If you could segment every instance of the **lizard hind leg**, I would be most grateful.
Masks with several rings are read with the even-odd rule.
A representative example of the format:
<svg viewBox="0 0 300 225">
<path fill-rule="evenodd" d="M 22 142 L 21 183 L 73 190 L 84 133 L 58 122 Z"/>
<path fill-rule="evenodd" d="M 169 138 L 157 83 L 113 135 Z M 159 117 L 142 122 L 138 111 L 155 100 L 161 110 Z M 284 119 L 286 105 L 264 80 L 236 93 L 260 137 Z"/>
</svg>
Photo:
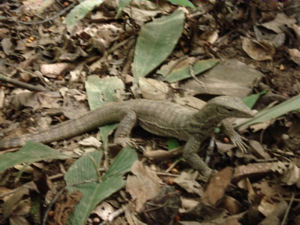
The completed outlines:
<svg viewBox="0 0 300 225">
<path fill-rule="evenodd" d="M 133 140 L 130 137 L 131 132 L 134 126 L 136 125 L 137 121 L 137 117 L 136 113 L 132 110 L 128 110 L 124 113 L 124 117 L 121 119 L 117 129 L 115 133 L 114 140 L 114 144 L 118 144 L 122 146 L 122 147 L 129 146 L 133 146 L 135 145 Z"/>
</svg>

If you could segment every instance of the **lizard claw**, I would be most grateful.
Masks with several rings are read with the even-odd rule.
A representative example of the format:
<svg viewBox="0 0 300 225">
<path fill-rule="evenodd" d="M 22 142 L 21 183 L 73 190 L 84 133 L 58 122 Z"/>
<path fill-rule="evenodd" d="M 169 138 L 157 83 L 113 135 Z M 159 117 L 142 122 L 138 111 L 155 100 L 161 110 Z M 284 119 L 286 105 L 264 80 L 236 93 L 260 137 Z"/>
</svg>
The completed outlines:
<svg viewBox="0 0 300 225">
<path fill-rule="evenodd" d="M 247 140 L 247 139 L 239 135 L 238 133 L 234 132 L 232 136 L 230 138 L 231 141 L 234 145 L 235 146 L 243 153 L 247 153 L 248 151 L 247 152 L 248 146 L 246 142 L 244 141 Z"/>
<path fill-rule="evenodd" d="M 123 147 L 129 146 L 134 148 L 138 147 L 137 146 L 134 140 L 135 139 L 133 139 L 126 137 L 119 137 L 114 139 L 114 144 L 119 145 L 121 145 Z"/>
</svg>

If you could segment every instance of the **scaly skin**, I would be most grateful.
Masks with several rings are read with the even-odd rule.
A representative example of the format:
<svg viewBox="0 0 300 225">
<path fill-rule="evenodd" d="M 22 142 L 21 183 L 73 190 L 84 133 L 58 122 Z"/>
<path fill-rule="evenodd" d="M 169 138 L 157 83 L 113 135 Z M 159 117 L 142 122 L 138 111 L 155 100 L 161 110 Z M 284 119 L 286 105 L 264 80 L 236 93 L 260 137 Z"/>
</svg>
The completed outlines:
<svg viewBox="0 0 300 225">
<path fill-rule="evenodd" d="M 207 176 L 211 173 L 211 169 L 204 163 L 197 153 L 200 148 L 202 142 L 207 138 L 213 135 L 215 127 L 224 119 L 231 117 L 252 117 L 252 112 L 243 103 L 240 98 L 225 96 L 221 96 L 211 99 L 200 111 L 193 109 L 178 105 L 174 103 L 164 101 L 144 100 L 133 100 L 117 103 L 110 103 L 102 107 L 92 111 L 76 119 L 65 122 L 37 134 L 31 134 L 10 139 L 4 139 L 0 141 L 0 149 L 3 149 L 22 146 L 29 140 L 44 143 L 66 139 L 95 129 L 100 126 L 116 122 L 120 122 L 115 135 L 115 142 L 124 145 L 128 144 L 131 131 L 133 127 L 137 124 L 149 132 L 161 136 L 174 137 L 180 140 L 185 140 L 186 142 L 183 155 L 186 160 L 193 168 L 198 170 Z"/>
</svg>

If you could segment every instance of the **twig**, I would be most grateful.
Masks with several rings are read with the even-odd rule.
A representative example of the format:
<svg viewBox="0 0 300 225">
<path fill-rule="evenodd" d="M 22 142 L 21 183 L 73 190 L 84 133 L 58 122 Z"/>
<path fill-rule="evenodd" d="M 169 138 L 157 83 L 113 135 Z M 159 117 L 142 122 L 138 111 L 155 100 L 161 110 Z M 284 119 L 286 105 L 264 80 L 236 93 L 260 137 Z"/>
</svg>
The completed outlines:
<svg viewBox="0 0 300 225">
<path fill-rule="evenodd" d="M 167 173 L 169 173 L 174 167 L 175 169 L 175 167 L 181 160 L 181 158 L 177 159 L 173 164 L 172 162 L 171 166 L 168 166 L 170 167 L 166 170 L 164 171 Z"/>
<path fill-rule="evenodd" d="M 44 91 L 48 91 L 43 87 L 35 86 L 30 84 L 10 78 L 2 74 L 0 74 L 0 81 L 1 81 L 13 84 L 13 85 L 26 89 L 33 91 L 39 91 L 43 92 Z"/>
<path fill-rule="evenodd" d="M 59 197 L 63 192 L 66 188 L 67 187 L 65 187 L 61 189 L 54 197 L 48 206 L 46 210 L 43 218 L 42 225 L 46 225 L 46 221 L 47 223 L 49 213 L 52 207 L 56 202 Z"/>
<path fill-rule="evenodd" d="M 189 66 L 189 70 L 190 74 L 195 81 L 202 87 L 204 88 L 204 83 L 201 81 L 196 77 L 193 69 L 193 65 L 190 64 Z"/>
<path fill-rule="evenodd" d="M 59 12 L 51 17 L 48 18 L 43 20 L 39 21 L 26 22 L 18 20 L 13 20 L 14 22 L 26 25 L 37 25 L 45 23 L 55 19 L 56 18 L 62 15 L 75 6 L 76 3 L 74 2 L 71 4 L 70 5 Z"/>
<path fill-rule="evenodd" d="M 125 211 L 128 206 L 126 204 L 125 206 L 121 206 L 123 207 L 119 209 L 109 215 L 108 219 L 103 221 L 100 225 L 105 225 L 111 222 L 120 215 L 125 212 Z"/>
<path fill-rule="evenodd" d="M 281 225 L 287 224 L 286 223 L 286 221 L 291 208 L 292 204 L 294 201 L 295 197 L 295 193 L 293 191 L 291 198 L 287 209 L 283 218 L 281 222 Z"/>
</svg>

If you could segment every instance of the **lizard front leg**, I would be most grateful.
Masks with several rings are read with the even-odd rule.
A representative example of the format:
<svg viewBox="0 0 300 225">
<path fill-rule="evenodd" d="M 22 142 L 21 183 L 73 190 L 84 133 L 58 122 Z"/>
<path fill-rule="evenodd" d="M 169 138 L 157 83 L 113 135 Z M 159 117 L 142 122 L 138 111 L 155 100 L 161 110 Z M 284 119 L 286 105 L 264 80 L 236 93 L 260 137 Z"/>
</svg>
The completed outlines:
<svg viewBox="0 0 300 225">
<path fill-rule="evenodd" d="M 234 145 L 235 146 L 243 153 L 247 153 L 247 150 L 248 146 L 244 141 L 243 139 L 245 139 L 236 132 L 233 127 L 231 123 L 228 119 L 226 119 L 222 121 L 221 126 L 223 133 L 228 136 L 231 141 Z"/>
<path fill-rule="evenodd" d="M 136 124 L 137 120 L 137 116 L 135 112 L 131 110 L 128 110 L 124 112 L 124 116 L 121 120 L 115 133 L 114 140 L 114 144 L 119 144 L 123 147 L 130 145 L 134 145 L 130 138 L 130 135 L 133 128 Z"/>
<path fill-rule="evenodd" d="M 202 142 L 199 138 L 193 136 L 189 138 L 184 147 L 183 154 L 183 156 L 189 165 L 193 168 L 197 170 L 206 177 L 208 177 L 211 175 L 212 171 L 208 166 L 200 157 L 197 153 L 200 147 Z"/>
</svg>

